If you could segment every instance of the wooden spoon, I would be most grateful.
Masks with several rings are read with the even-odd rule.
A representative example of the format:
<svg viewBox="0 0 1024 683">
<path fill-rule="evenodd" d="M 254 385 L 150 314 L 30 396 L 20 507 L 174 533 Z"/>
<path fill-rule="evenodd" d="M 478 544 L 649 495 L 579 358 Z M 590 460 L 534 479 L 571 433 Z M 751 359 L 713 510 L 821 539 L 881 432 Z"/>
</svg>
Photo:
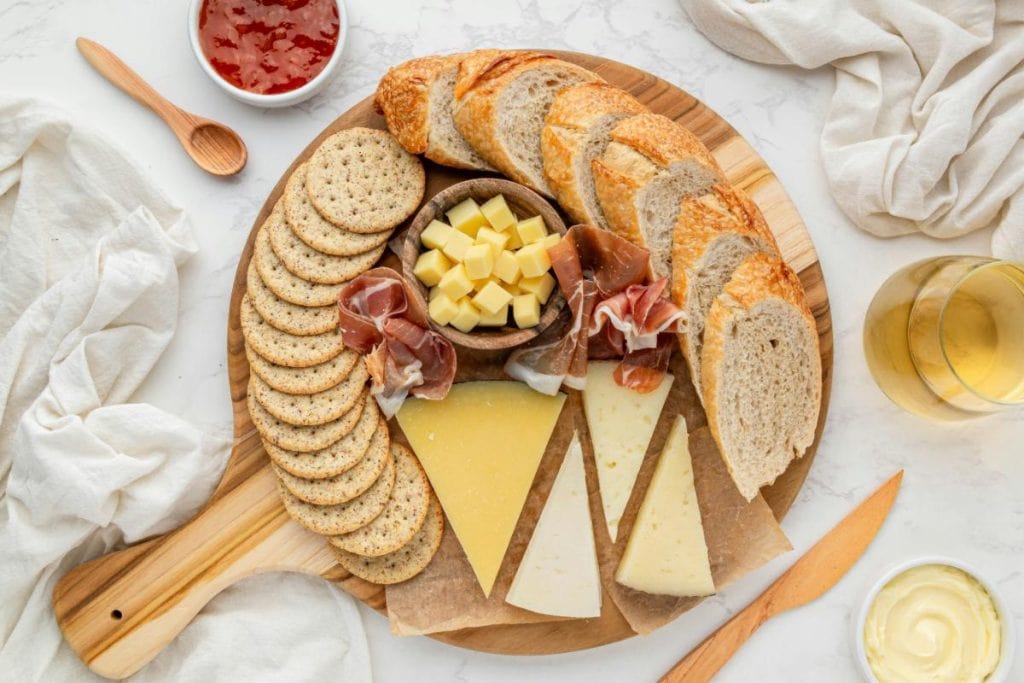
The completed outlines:
<svg viewBox="0 0 1024 683">
<path fill-rule="evenodd" d="M 193 114 L 181 109 L 164 98 L 114 54 L 100 44 L 80 36 L 76 41 L 79 51 L 94 68 L 109 81 L 157 114 L 171 129 L 188 154 L 200 168 L 214 175 L 223 176 L 236 174 L 245 166 L 247 159 L 247 149 L 239 135 L 230 128 L 220 123 Z"/>
</svg>

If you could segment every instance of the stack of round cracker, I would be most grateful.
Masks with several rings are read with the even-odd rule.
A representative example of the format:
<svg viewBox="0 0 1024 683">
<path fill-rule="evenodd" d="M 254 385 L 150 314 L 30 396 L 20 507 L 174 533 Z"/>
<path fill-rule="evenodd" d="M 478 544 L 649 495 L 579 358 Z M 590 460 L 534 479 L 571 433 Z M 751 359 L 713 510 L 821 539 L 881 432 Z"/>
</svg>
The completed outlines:
<svg viewBox="0 0 1024 683">
<path fill-rule="evenodd" d="M 391 442 L 388 427 L 368 389 L 369 374 L 363 357 L 345 346 L 337 325 L 337 298 L 345 283 L 377 264 L 394 228 L 416 210 L 423 197 L 425 178 L 420 160 L 404 151 L 388 132 L 355 127 L 331 136 L 288 180 L 283 196 L 258 231 L 240 315 L 250 369 L 247 404 L 278 478 L 280 492 L 288 513 L 304 527 L 328 537 L 341 565 L 363 579 L 384 585 L 407 580 L 424 569 L 439 547 L 444 523 L 439 504 L 415 455 L 407 447 Z"/>
</svg>

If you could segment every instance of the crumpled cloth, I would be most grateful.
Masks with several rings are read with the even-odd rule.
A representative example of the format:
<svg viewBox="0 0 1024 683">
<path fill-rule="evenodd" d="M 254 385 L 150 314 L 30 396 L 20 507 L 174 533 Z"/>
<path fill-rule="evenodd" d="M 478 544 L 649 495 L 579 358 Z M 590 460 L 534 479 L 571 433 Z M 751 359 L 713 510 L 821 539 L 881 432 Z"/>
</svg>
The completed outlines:
<svg viewBox="0 0 1024 683">
<path fill-rule="evenodd" d="M 878 236 L 894 236 L 919 231 L 944 239 L 994 225 L 993 253 L 1003 258 L 1024 258 L 1024 0 L 679 0 L 697 27 L 717 46 L 742 58 L 768 64 L 794 64 L 809 70 L 830 64 L 835 68 L 835 89 L 820 139 L 825 171 L 835 200 L 855 225 Z"/>
<path fill-rule="evenodd" d="M 231 440 L 208 436 L 188 423 L 153 406 L 129 401 L 171 340 L 177 326 L 179 295 L 178 268 L 197 250 L 186 218 L 123 153 L 95 134 L 74 126 L 62 112 L 35 101 L 0 96 L 0 681 L 53 681 L 94 679 L 63 640 L 51 610 L 51 594 L 57 579 L 72 567 L 118 546 L 168 531 L 188 520 L 209 497 L 225 465 Z M 322 580 L 294 575 L 268 575 L 248 580 L 217 597 L 167 650 L 137 676 L 141 679 L 213 680 L 230 672 L 248 681 L 279 680 L 286 672 L 302 679 L 363 680 L 370 678 L 367 646 L 359 615 L 351 599 Z"/>
</svg>

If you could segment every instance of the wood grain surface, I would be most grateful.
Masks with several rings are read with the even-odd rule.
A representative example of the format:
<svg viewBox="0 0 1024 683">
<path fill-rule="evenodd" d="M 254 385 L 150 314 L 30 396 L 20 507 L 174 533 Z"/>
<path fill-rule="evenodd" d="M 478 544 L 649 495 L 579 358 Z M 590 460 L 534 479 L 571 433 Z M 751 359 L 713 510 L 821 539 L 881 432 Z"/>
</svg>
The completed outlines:
<svg viewBox="0 0 1024 683">
<path fill-rule="evenodd" d="M 216 593 L 240 578 L 264 571 L 287 570 L 322 575 L 378 611 L 385 610 L 384 589 L 352 576 L 335 564 L 324 540 L 289 520 L 275 492 L 269 462 L 246 410 L 246 387 L 249 373 L 239 321 L 239 309 L 256 230 L 281 195 L 288 177 L 328 135 L 351 126 L 385 127 L 367 98 L 339 117 L 308 145 L 281 177 L 264 204 L 240 258 L 228 315 L 227 349 L 236 441 L 225 475 L 207 507 L 192 521 L 173 532 L 76 567 L 58 583 L 53 598 L 56 617 L 66 639 L 92 670 L 107 677 L 125 677 L 142 667 L 179 633 Z M 610 82 L 630 92 L 651 109 L 687 125 L 711 150 L 731 182 L 751 195 L 764 214 L 788 263 L 799 273 L 818 326 L 823 370 L 823 403 L 814 445 L 762 494 L 780 520 L 792 504 L 811 467 L 827 412 L 831 384 L 833 348 L 830 311 L 825 283 L 810 236 L 781 184 L 749 144 L 717 114 L 675 86 L 640 70 L 599 57 L 564 52 L 561 56 L 595 71 Z M 632 632 L 610 599 L 605 601 L 600 619 L 484 627 L 432 636 L 453 645 L 495 653 L 538 654 L 579 650 L 632 637 Z M 479 175 L 427 164 L 427 199 L 452 184 Z"/>
</svg>

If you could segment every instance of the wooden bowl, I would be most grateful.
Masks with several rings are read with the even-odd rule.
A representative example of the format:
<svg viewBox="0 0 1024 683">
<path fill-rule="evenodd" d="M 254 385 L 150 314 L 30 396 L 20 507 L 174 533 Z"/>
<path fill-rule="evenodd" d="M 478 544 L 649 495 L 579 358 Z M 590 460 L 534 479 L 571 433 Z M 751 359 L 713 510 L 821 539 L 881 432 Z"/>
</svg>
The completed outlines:
<svg viewBox="0 0 1024 683">
<path fill-rule="evenodd" d="M 508 180 L 496 178 L 477 178 L 454 184 L 438 193 L 419 210 L 406 233 L 401 255 L 403 271 L 421 305 L 426 309 L 428 290 L 413 273 L 416 262 L 421 252 L 420 234 L 432 220 L 437 219 L 446 222 L 445 212 L 467 198 L 472 198 L 481 204 L 495 195 L 502 194 L 513 213 L 520 219 L 541 215 L 549 231 L 564 235 L 567 230 L 565 224 L 553 206 L 538 194 L 524 186 Z M 438 325 L 431 319 L 430 326 L 455 344 L 469 348 L 487 350 L 507 349 L 530 341 L 554 321 L 566 301 L 557 287 L 542 309 L 538 325 L 525 329 L 509 326 L 498 328 L 478 328 L 467 334 L 448 325 Z"/>
</svg>

